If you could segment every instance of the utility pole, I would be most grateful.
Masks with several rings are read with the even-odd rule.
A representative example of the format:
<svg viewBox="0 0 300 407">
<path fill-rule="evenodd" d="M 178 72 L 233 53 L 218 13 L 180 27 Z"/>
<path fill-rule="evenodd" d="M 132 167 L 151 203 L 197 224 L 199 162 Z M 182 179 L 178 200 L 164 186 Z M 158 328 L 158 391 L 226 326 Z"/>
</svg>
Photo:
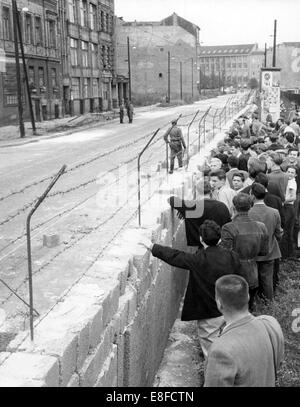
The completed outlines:
<svg viewBox="0 0 300 407">
<path fill-rule="evenodd" d="M 18 12 L 16 5 L 15 7 L 16 13 L 16 17 L 18 32 L 20 44 L 22 58 L 24 75 L 26 86 L 28 98 L 30 114 L 33 133 L 35 136 L 36 134 L 36 129 L 34 116 L 31 97 L 28 78 L 27 69 L 24 52 L 24 48 L 23 43 L 19 17 L 19 10 Z"/>
<path fill-rule="evenodd" d="M 192 90 L 191 88 L 192 92 L 192 100 L 194 95 L 194 90 L 193 86 L 194 78 L 193 76 L 194 72 L 193 73 L 194 67 L 193 68 L 194 63 L 194 60 L 192 56 L 191 61 L 191 80 Z"/>
<path fill-rule="evenodd" d="M 182 101 L 182 63 L 180 60 L 180 98 Z"/>
<path fill-rule="evenodd" d="M 275 67 L 276 65 L 276 42 L 277 26 L 277 20 L 274 20 L 274 28 L 273 45 L 273 62 L 272 66 Z"/>
<path fill-rule="evenodd" d="M 168 51 L 168 103 L 170 103 L 170 90 L 171 92 L 170 85 L 170 51 Z"/>
<path fill-rule="evenodd" d="M 267 43 L 265 43 L 264 59 L 264 67 L 268 66 L 267 65 Z"/>
<path fill-rule="evenodd" d="M 129 37 L 127 37 L 127 46 L 128 62 L 128 69 L 129 85 L 129 101 L 131 101 L 131 70 L 130 53 L 130 44 Z"/>
<path fill-rule="evenodd" d="M 21 81 L 20 66 L 19 55 L 18 40 L 17 17 L 17 10 L 16 1 L 12 0 L 13 23 L 14 42 L 15 52 L 16 72 L 17 86 L 18 108 L 19 119 L 20 137 L 23 138 L 25 137 L 25 130 L 23 118 L 23 109 L 22 96 Z"/>
</svg>

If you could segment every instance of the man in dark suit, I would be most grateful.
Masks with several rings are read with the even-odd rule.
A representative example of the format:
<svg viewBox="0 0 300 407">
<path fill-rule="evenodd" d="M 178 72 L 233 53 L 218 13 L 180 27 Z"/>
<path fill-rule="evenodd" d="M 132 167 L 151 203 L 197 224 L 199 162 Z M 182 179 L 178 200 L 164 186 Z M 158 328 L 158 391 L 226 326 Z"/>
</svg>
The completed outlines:
<svg viewBox="0 0 300 407">
<path fill-rule="evenodd" d="M 199 200 L 183 200 L 175 196 L 171 196 L 168 200 L 171 207 L 177 210 L 179 218 L 185 219 L 185 224 L 187 244 L 190 246 L 200 246 L 199 235 L 199 228 L 205 220 L 212 220 L 222 227 L 225 223 L 230 222 L 231 218 L 227 206 L 221 202 L 210 198 L 211 188 L 209 181 L 204 181 L 203 188 L 203 198 Z"/>
<path fill-rule="evenodd" d="M 204 387 L 275 387 L 276 373 L 283 359 L 284 353 L 284 339 L 282 330 L 277 320 L 271 316 L 267 315 L 254 316 L 248 312 L 248 285 L 243 277 L 236 275 L 226 275 L 216 280 L 216 302 L 225 319 L 226 324 L 219 336 L 211 346 L 206 370 Z"/>
<path fill-rule="evenodd" d="M 268 300 L 273 300 L 274 291 L 273 288 L 273 276 L 274 260 L 280 258 L 281 254 L 278 242 L 281 238 L 283 233 L 280 216 L 278 210 L 268 207 L 264 202 L 266 192 L 264 186 L 256 182 L 252 184 L 251 193 L 255 202 L 249 213 L 249 217 L 254 220 L 264 223 L 268 231 L 269 243 L 269 247 L 268 254 L 264 256 L 260 256 L 257 258 L 258 266 L 259 290 L 259 294 L 264 298 Z"/>
<path fill-rule="evenodd" d="M 200 239 L 204 247 L 195 254 L 188 253 L 157 244 L 153 244 L 149 240 L 139 243 L 151 251 L 154 256 L 164 261 L 172 266 L 190 270 L 189 279 L 184 301 L 181 318 L 183 321 L 198 320 L 198 332 L 201 346 L 205 357 L 207 357 L 208 351 L 213 341 L 216 337 L 223 322 L 224 322 L 220 312 L 217 307 L 215 300 L 215 281 L 220 277 L 227 274 L 238 273 L 240 269 L 240 262 L 237 254 L 230 250 L 217 246 L 221 236 L 221 229 L 214 221 L 206 220 L 200 227 Z"/>
</svg>

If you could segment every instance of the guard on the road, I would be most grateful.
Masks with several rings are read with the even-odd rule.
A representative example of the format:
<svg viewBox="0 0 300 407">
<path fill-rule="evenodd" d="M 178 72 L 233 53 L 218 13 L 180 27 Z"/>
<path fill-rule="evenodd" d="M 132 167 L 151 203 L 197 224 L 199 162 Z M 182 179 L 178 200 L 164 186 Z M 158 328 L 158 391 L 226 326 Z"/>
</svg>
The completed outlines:
<svg viewBox="0 0 300 407">
<path fill-rule="evenodd" d="M 127 106 L 127 114 L 129 119 L 129 123 L 132 123 L 133 119 L 133 109 L 134 111 L 131 101 L 128 101 Z"/>
<path fill-rule="evenodd" d="M 122 101 L 119 108 L 120 119 L 120 123 L 123 123 L 124 115 L 124 105 L 123 101 Z"/>
<path fill-rule="evenodd" d="M 164 138 L 165 142 L 169 144 L 171 150 L 170 165 L 170 169 L 169 173 L 172 174 L 174 169 L 174 165 L 175 157 L 177 157 L 178 161 L 178 165 L 180 169 L 183 165 L 183 155 L 185 148 L 186 150 L 186 145 L 183 137 L 181 129 L 177 126 L 177 120 L 173 120 L 171 123 L 172 127 L 168 129 L 164 136 Z M 168 137 L 169 135 L 169 139 L 168 141 Z"/>
</svg>

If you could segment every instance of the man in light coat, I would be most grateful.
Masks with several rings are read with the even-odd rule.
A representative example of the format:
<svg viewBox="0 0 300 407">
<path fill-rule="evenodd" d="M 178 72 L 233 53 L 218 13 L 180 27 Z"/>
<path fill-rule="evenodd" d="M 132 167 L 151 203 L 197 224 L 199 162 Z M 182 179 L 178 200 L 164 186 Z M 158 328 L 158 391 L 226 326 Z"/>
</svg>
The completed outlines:
<svg viewBox="0 0 300 407">
<path fill-rule="evenodd" d="M 225 320 L 226 324 L 219 336 L 213 343 L 209 352 L 204 387 L 275 387 L 276 374 L 284 355 L 284 339 L 281 327 L 276 319 L 271 316 L 263 315 L 255 317 L 248 310 L 248 284 L 243 277 L 236 275 L 225 275 L 217 280 L 215 287 L 216 303 Z"/>
</svg>

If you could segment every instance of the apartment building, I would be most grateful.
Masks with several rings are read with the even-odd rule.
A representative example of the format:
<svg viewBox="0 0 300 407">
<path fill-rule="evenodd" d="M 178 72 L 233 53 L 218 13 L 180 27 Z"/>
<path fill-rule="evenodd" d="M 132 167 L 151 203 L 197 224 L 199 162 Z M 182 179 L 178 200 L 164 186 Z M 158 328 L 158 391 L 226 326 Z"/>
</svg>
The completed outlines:
<svg viewBox="0 0 300 407">
<path fill-rule="evenodd" d="M 60 62 L 61 58 L 61 32 L 59 27 L 58 2 L 54 0 L 17 0 L 17 6 L 27 67 L 34 113 L 37 120 L 46 120 L 52 118 L 59 117 L 61 113 L 61 90 L 60 86 L 62 75 Z M 0 7 L 0 100 L 0 124 L 16 122 L 17 118 L 17 105 L 18 107 L 16 72 L 13 25 L 12 4 L 11 0 L 0 0 Z M 24 110 L 24 117 L 28 119 L 29 115 L 27 96 L 25 90 L 24 77 L 22 67 L 22 60 L 20 59 L 22 79 L 22 91 Z"/>
</svg>

